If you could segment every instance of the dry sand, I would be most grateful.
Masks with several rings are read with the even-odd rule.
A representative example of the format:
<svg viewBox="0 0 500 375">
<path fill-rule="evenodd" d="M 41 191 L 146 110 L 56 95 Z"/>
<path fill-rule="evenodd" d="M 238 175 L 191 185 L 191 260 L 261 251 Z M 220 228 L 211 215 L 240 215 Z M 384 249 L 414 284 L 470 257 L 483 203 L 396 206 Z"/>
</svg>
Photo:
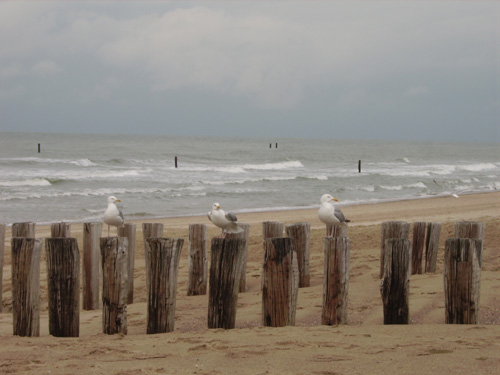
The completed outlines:
<svg viewBox="0 0 500 375">
<path fill-rule="evenodd" d="M 6 234 L 3 298 L 4 312 L 0 314 L 0 374 L 299 374 L 446 374 L 499 374 L 500 367 L 500 193 L 464 195 L 458 199 L 446 197 L 343 207 L 344 214 L 353 221 L 348 229 L 351 247 L 348 326 L 321 326 L 323 257 L 322 238 L 326 230 L 316 217 L 317 210 L 302 210 L 240 214 L 239 221 L 251 224 L 247 273 L 247 292 L 239 294 L 235 330 L 207 330 L 208 296 L 187 297 L 187 237 L 189 223 L 207 223 L 209 238 L 221 234 L 205 217 L 182 217 L 152 221 L 164 223 L 167 237 L 183 237 L 185 241 L 179 270 L 175 332 L 146 336 L 146 290 L 142 233 L 138 222 L 136 250 L 134 303 L 128 306 L 128 335 L 102 335 L 101 310 L 80 312 L 80 338 L 54 338 L 48 334 L 47 285 L 44 259 L 41 266 L 41 336 L 30 338 L 12 336 L 10 244 L 10 227 Z M 307 221 L 311 223 L 311 287 L 299 289 L 296 327 L 270 328 L 261 326 L 260 270 L 262 257 L 261 222 L 270 220 L 291 223 Z M 410 285 L 410 325 L 384 326 L 379 284 L 380 223 L 390 220 L 442 222 L 437 274 L 412 275 Z M 453 236 L 453 223 L 462 220 L 480 221 L 486 224 L 481 287 L 480 325 L 444 325 L 443 264 L 444 240 Z M 81 245 L 82 226 L 73 224 L 71 229 Z M 37 226 L 37 237 L 49 236 L 49 227 Z"/>
</svg>

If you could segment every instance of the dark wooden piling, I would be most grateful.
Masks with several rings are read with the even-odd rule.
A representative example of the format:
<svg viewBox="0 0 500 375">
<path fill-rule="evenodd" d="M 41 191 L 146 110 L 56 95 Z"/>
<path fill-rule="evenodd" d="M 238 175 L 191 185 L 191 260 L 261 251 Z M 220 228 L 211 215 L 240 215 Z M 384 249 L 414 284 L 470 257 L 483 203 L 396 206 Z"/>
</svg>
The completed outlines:
<svg viewBox="0 0 500 375">
<path fill-rule="evenodd" d="M 348 237 L 348 225 L 344 224 L 327 224 L 326 227 L 326 234 L 327 238 L 331 233 L 331 237 Z"/>
<path fill-rule="evenodd" d="M 100 222 L 88 222 L 83 224 L 83 273 L 82 280 L 83 284 L 82 289 L 82 306 L 83 310 L 98 310 L 100 305 L 99 292 L 99 275 L 100 253 L 100 237 L 102 233 L 102 228 L 103 224 Z"/>
<path fill-rule="evenodd" d="M 13 223 L 12 226 L 12 238 L 18 237 L 22 237 L 35 238 L 35 233 L 36 223 L 32 222 L 23 222 L 19 223 Z"/>
<path fill-rule="evenodd" d="M 40 265 L 42 242 L 40 239 L 21 237 L 16 237 L 11 239 L 12 261 L 12 300 L 13 322 L 13 334 L 21 336 L 40 336 Z"/>
<path fill-rule="evenodd" d="M 177 281 L 178 270 L 181 251 L 184 241 L 183 239 L 163 238 L 148 238 L 148 254 L 146 266 L 148 270 L 147 274 L 149 279 L 148 286 L 147 334 L 152 334 L 170 332 L 174 330 L 175 316 Z"/>
<path fill-rule="evenodd" d="M 463 221 L 461 222 L 456 222 L 454 228 L 455 234 L 454 238 L 468 238 L 481 240 L 481 247 L 484 240 L 484 231 L 485 227 L 484 223 L 468 221 Z M 482 266 L 482 247 L 479 252 L 480 256 L 479 261 L 480 266 Z"/>
<path fill-rule="evenodd" d="M 347 324 L 348 315 L 347 311 L 348 297 L 350 262 L 350 248 L 349 239 L 345 237 L 338 237 L 328 238 L 323 238 L 324 256 L 324 271 L 323 292 L 322 325 L 330 325 Z"/>
<path fill-rule="evenodd" d="M 239 238 L 245 240 L 244 252 L 243 253 L 242 267 L 240 275 L 239 292 L 244 293 L 246 290 L 246 273 L 248 253 L 248 242 L 249 236 L 250 224 L 242 223 L 237 224 L 244 230 L 238 233 L 230 233 L 226 234 L 226 238 Z"/>
<path fill-rule="evenodd" d="M 423 272 L 422 266 L 424 247 L 426 240 L 426 230 L 427 224 L 424 222 L 415 222 L 413 225 L 413 231 L 412 254 L 412 274 L 422 274 Z"/>
<path fill-rule="evenodd" d="M 482 255 L 482 240 L 466 238 L 446 239 L 445 248 L 444 273 L 445 305 L 445 323 L 450 324 L 479 324 L 480 296 L 481 263 Z"/>
<path fill-rule="evenodd" d="M 3 292 L 2 294 L 3 286 L 3 272 L 4 261 L 5 239 L 5 231 L 6 227 L 5 224 L 0 224 L 0 313 L 3 312 Z"/>
<path fill-rule="evenodd" d="M 269 238 L 273 238 L 276 237 L 278 238 L 283 236 L 284 223 L 280 222 L 267 221 L 262 223 L 263 227 L 263 239 L 265 240 Z"/>
<path fill-rule="evenodd" d="M 49 320 L 49 333 L 56 337 L 79 337 L 79 318 L 80 284 L 79 280 L 80 272 L 80 256 L 76 238 L 64 238 L 46 238 L 45 243 L 47 272 L 48 290 Z"/>
<path fill-rule="evenodd" d="M 128 241 L 127 254 L 127 262 L 128 288 L 127 304 L 132 304 L 134 299 L 134 271 L 136 239 L 136 224 L 127 223 L 123 226 L 118 228 L 118 235 L 121 237 L 126 237 Z"/>
<path fill-rule="evenodd" d="M 296 306 L 298 294 L 298 273 L 294 269 L 294 264 L 293 259 L 295 256 L 294 244 L 292 239 L 288 237 L 272 238 L 264 240 L 264 257 L 262 279 L 262 322 L 263 326 L 281 327 L 289 325 L 295 325 Z"/>
<path fill-rule="evenodd" d="M 178 168 L 178 158 L 176 155 L 174 159 L 175 168 Z"/>
<path fill-rule="evenodd" d="M 147 251 L 148 244 L 147 241 L 148 238 L 159 238 L 163 237 L 164 225 L 160 223 L 142 223 L 143 240 L 145 260 L 146 264 L 148 262 L 147 257 L 148 252 Z M 147 284 L 149 279 L 147 275 L 146 274 L 146 278 Z M 147 288 L 149 288 L 149 285 L 147 285 Z M 147 273 L 147 268 L 146 271 Z"/>
<path fill-rule="evenodd" d="M 207 230 L 205 224 L 190 224 L 189 227 L 188 262 L 188 289 L 187 294 L 188 296 L 199 295 L 206 295 L 207 291 L 207 277 L 208 269 L 207 246 Z"/>
<path fill-rule="evenodd" d="M 427 226 L 425 258 L 425 273 L 435 273 L 436 271 L 437 256 L 439 247 L 439 243 L 441 228 L 441 223 L 428 223 Z"/>
<path fill-rule="evenodd" d="M 361 173 L 361 160 L 358 160 L 358 173 Z"/>
<path fill-rule="evenodd" d="M 127 313 L 128 283 L 127 270 L 128 266 L 127 261 L 127 253 L 128 240 L 124 237 L 101 237 L 100 242 L 103 283 L 102 289 L 103 333 L 108 334 L 117 334 L 115 333 L 127 334 Z"/>
<path fill-rule="evenodd" d="M 310 224 L 305 222 L 299 223 L 286 225 L 286 232 L 288 237 L 292 238 L 295 246 L 295 250 L 297 254 L 297 260 L 299 272 L 299 288 L 310 286 L 310 274 L 309 269 L 310 247 Z"/>
<path fill-rule="evenodd" d="M 245 243 L 244 239 L 226 238 L 214 237 L 211 243 L 211 258 L 209 284 L 208 328 L 218 328 L 231 329 L 235 327 L 236 313 L 239 285 Z"/>
<path fill-rule="evenodd" d="M 42 144 L 38 143 L 38 153 L 42 152 L 41 151 L 41 145 Z"/>
<path fill-rule="evenodd" d="M 380 278 L 382 278 L 384 271 L 385 242 L 386 239 L 393 238 L 399 238 L 408 239 L 410 226 L 409 223 L 400 221 L 390 221 L 382 223 L 381 240 L 380 266 Z"/>
<path fill-rule="evenodd" d="M 409 292 L 411 268 L 411 243 L 408 239 L 398 238 L 390 238 L 385 241 L 384 271 L 380 288 L 383 304 L 384 324 L 409 324 Z"/>
<path fill-rule="evenodd" d="M 54 238 L 58 238 L 71 237 L 71 228 L 69 223 L 65 222 L 61 222 L 59 223 L 55 223 L 51 224 L 51 237 Z"/>
</svg>

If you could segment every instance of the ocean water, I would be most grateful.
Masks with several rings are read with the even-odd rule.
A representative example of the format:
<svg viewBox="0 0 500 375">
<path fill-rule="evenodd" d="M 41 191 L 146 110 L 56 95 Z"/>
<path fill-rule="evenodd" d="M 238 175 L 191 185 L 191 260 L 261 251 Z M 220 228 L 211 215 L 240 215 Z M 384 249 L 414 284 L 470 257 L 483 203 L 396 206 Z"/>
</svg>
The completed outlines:
<svg viewBox="0 0 500 375">
<path fill-rule="evenodd" d="M 261 211 L 273 209 L 307 208 L 318 207 L 320 196 L 327 192 L 338 198 L 341 205 L 493 191 L 500 188 L 500 144 L 362 141 L 300 139 L 218 138 L 121 135 L 87 135 L 0 133 L 0 222 L 7 223 L 30 221 L 48 223 L 63 221 L 76 222 L 101 220 L 109 194 L 123 200 L 119 206 L 127 219 L 142 219 L 203 214 L 209 211 L 213 202 L 219 202 L 224 209 L 236 212 Z M 362 171 L 358 174 L 358 160 L 362 160 Z M 177 155 L 178 169 L 173 163 Z"/>
</svg>

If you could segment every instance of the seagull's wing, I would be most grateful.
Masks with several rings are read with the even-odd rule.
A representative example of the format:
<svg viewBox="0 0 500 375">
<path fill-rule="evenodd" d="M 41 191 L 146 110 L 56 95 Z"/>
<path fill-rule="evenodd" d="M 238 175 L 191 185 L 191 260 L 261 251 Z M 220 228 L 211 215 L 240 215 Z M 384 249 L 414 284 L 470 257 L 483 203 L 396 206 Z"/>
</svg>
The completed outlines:
<svg viewBox="0 0 500 375">
<path fill-rule="evenodd" d="M 119 214 L 120 218 L 121 216 L 122 221 L 124 221 L 124 217 L 122 212 L 120 209 Z"/>
<path fill-rule="evenodd" d="M 231 212 L 227 212 L 225 216 L 229 221 L 236 222 L 237 220 L 237 218 L 235 214 Z"/>
<path fill-rule="evenodd" d="M 347 222 L 350 221 L 346 219 L 343 213 L 340 209 L 336 208 L 335 207 L 334 213 L 335 217 L 342 223 L 343 222 Z"/>
</svg>

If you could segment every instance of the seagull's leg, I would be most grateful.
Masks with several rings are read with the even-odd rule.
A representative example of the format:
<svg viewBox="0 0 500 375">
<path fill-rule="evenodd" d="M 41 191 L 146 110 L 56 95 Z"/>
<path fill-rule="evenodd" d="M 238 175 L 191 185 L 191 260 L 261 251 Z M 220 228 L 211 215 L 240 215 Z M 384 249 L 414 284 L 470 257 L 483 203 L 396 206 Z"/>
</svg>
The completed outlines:
<svg viewBox="0 0 500 375">
<path fill-rule="evenodd" d="M 108 236 L 107 236 L 109 239 L 110 235 L 110 225 L 108 225 Z"/>
</svg>

